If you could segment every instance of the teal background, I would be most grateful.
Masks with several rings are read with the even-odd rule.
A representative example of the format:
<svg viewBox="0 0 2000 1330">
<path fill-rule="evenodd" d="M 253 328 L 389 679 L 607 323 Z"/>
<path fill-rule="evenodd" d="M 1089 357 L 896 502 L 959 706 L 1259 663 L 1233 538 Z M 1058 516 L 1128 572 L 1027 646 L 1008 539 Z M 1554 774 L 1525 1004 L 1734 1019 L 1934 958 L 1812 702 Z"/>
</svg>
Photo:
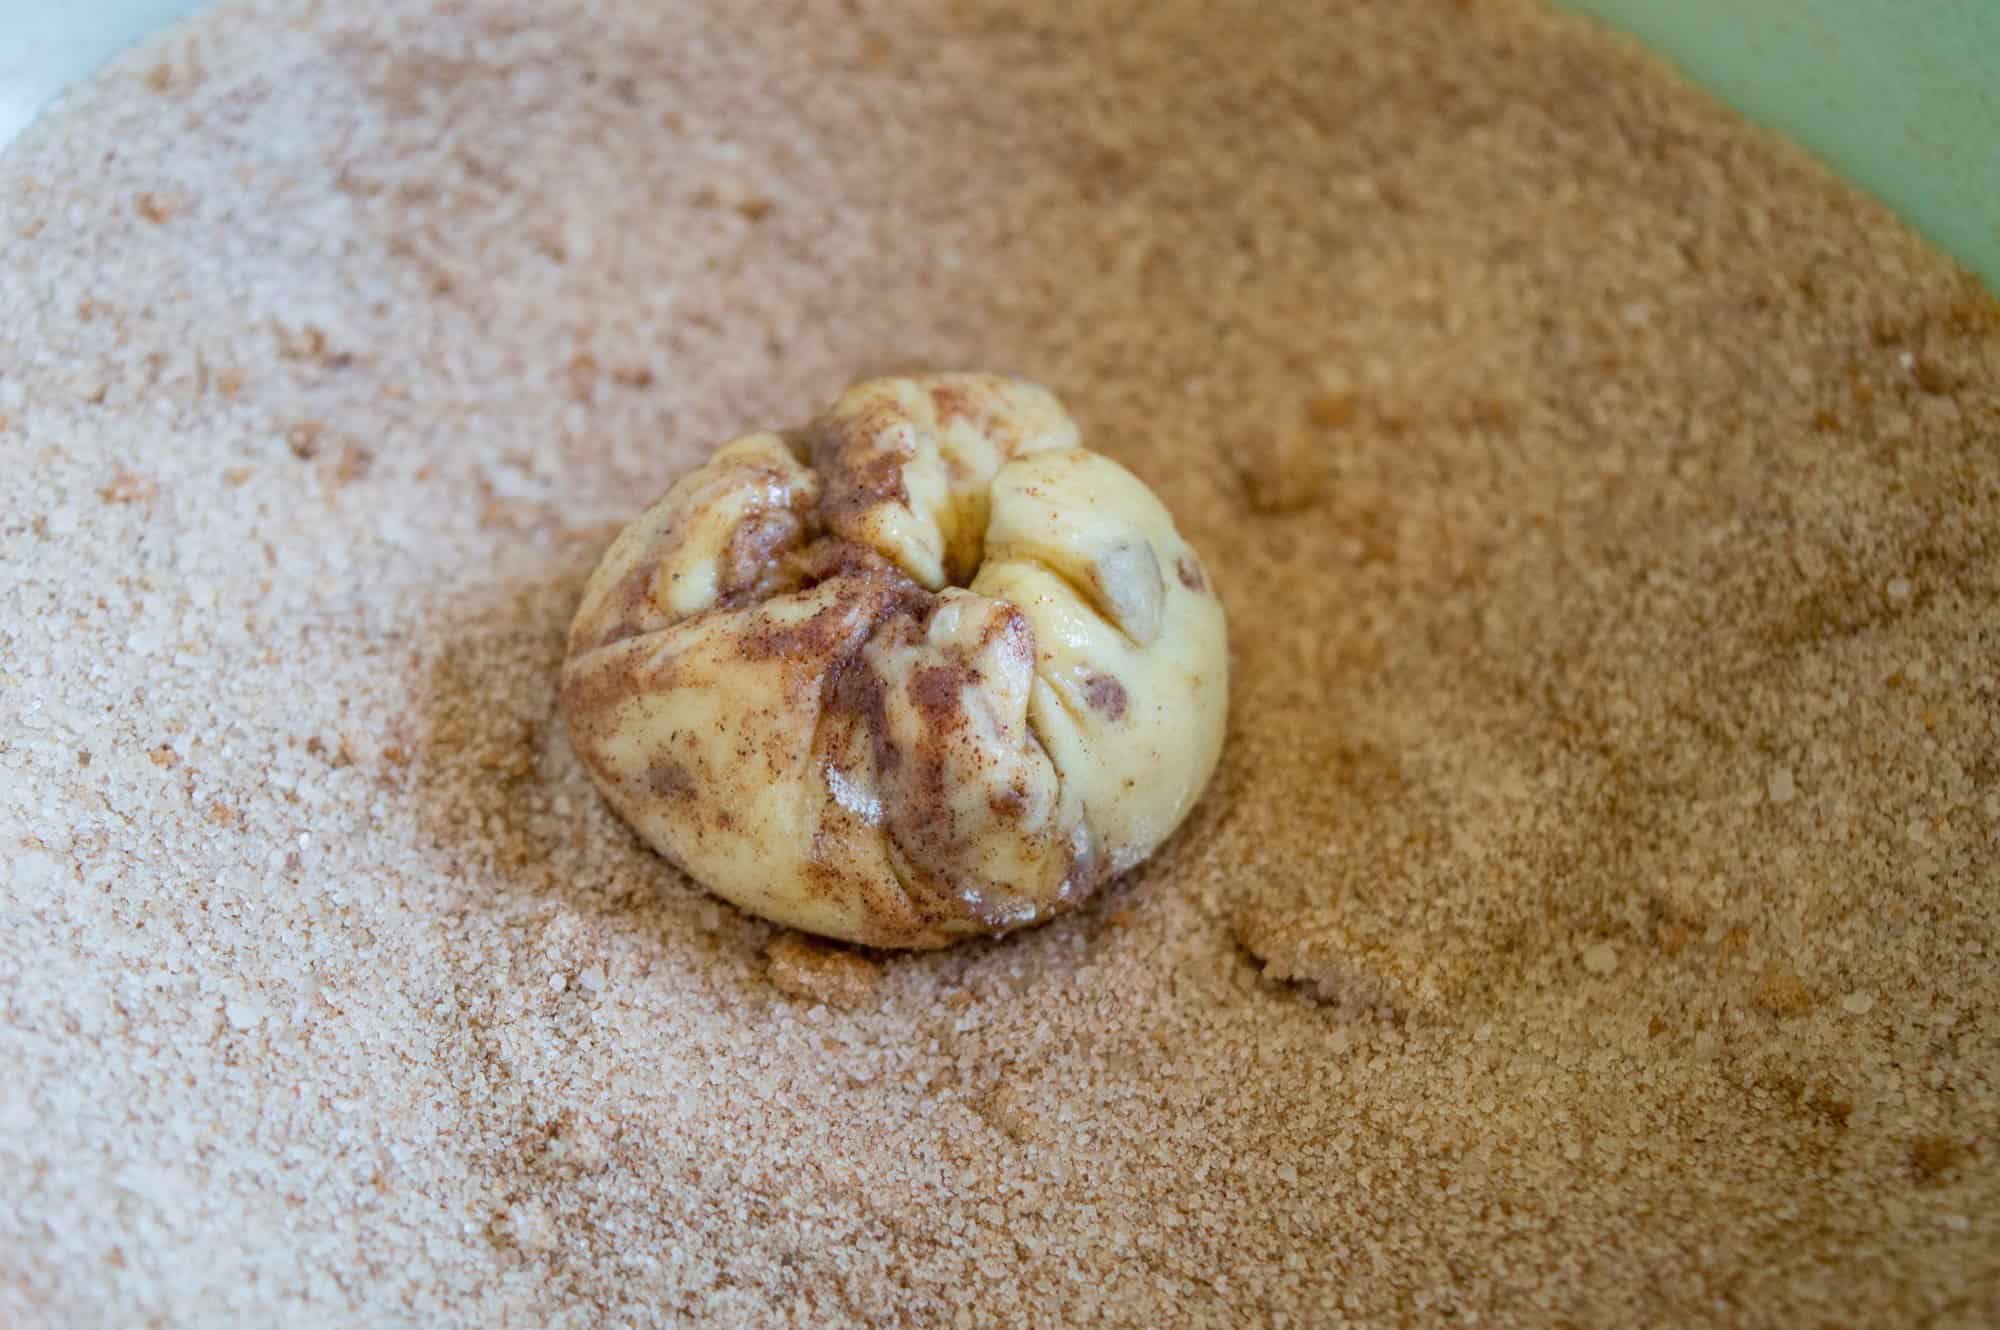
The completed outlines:
<svg viewBox="0 0 2000 1330">
<path fill-rule="evenodd" d="M 1635 34 L 1694 79 L 1745 113 L 1801 142 L 1854 182 L 1877 194 L 2000 291 L 2000 0 L 1555 0 Z M 0 144 L 4 144 L 59 88 L 84 75 L 128 42 L 198 7 L 200 0 L 0 0 Z"/>
<path fill-rule="evenodd" d="M 1842 175 L 1884 199 L 1934 242 L 1980 273 L 1990 289 L 2000 291 L 2000 0 L 1558 0 L 1563 5 L 1632 32 L 1694 79 L 1752 118 L 1781 131 L 1818 154 Z"/>
<path fill-rule="evenodd" d="M 198 8 L 202 0 L 0 0 L 0 147 L 12 139 L 59 90 L 80 79 L 131 43 Z"/>
</svg>

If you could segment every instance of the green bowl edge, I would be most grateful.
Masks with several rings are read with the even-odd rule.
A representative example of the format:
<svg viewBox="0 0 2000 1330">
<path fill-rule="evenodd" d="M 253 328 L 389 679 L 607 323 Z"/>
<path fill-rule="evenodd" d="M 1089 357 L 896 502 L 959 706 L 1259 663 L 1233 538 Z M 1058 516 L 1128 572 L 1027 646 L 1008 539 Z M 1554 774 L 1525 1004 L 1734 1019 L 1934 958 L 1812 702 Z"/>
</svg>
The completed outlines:
<svg viewBox="0 0 2000 1330">
<path fill-rule="evenodd" d="M 2000 0 L 1556 0 L 1559 5 L 1627 31 L 1741 112 L 1803 144 L 1844 177 L 1882 199 L 1933 242 L 1980 275 L 1990 289 L 2000 293 Z"/>
</svg>

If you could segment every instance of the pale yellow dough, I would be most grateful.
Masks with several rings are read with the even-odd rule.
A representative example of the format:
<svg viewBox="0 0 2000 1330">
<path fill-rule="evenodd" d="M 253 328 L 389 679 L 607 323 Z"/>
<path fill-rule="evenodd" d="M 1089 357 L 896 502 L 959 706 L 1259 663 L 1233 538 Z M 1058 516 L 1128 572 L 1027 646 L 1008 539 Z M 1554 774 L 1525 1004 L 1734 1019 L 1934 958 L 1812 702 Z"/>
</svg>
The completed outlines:
<svg viewBox="0 0 2000 1330">
<path fill-rule="evenodd" d="M 624 529 L 590 579 L 571 628 L 561 699 L 572 742 L 608 800 L 653 846 L 711 890 L 758 916 L 815 933 L 876 946 L 935 947 L 1036 922 L 1070 907 L 1153 852 L 1186 816 L 1213 772 L 1223 739 L 1229 686 L 1225 614 L 1200 562 L 1151 491 L 1125 468 L 1080 446 L 1076 425 L 1046 389 L 999 375 L 942 374 L 859 383 L 803 431 L 753 434 L 725 446 Z"/>
</svg>

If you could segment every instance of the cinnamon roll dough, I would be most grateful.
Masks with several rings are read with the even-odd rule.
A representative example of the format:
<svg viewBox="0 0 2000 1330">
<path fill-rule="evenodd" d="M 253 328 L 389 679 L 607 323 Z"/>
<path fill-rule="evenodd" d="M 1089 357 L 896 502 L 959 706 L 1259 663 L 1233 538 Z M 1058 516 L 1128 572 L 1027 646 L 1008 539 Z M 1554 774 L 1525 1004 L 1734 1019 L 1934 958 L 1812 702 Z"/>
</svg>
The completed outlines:
<svg viewBox="0 0 2000 1330">
<path fill-rule="evenodd" d="M 1080 447 L 1077 426 L 1045 388 L 995 375 L 944 374 L 860 383 L 803 431 L 753 434 L 726 445 L 623 530 L 588 583 L 570 632 L 561 703 L 573 742 L 605 796 L 648 842 L 717 894 L 760 916 L 819 934 L 878 946 L 935 947 L 1048 919 L 1149 855 L 1193 807 L 1221 751 L 1227 697 L 1226 621 L 1195 554 L 1147 486 L 1115 462 Z"/>
</svg>

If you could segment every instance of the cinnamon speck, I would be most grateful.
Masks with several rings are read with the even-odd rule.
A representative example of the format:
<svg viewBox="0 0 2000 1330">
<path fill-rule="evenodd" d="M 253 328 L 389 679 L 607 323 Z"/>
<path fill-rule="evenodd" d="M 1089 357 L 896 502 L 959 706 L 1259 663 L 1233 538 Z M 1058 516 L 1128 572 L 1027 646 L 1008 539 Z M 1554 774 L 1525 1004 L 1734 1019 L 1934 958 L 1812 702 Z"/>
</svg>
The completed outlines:
<svg viewBox="0 0 2000 1330">
<path fill-rule="evenodd" d="M 373 465 L 374 453 L 351 438 L 341 441 L 339 455 L 328 472 L 325 484 L 328 497 L 332 497 L 348 486 L 365 478 Z"/>
<path fill-rule="evenodd" d="M 1356 414 L 1356 399 L 1352 393 L 1320 393 L 1309 398 L 1306 403 L 1305 412 L 1308 421 L 1314 426 L 1321 429 L 1331 429 L 1346 425 L 1354 419 Z"/>
<path fill-rule="evenodd" d="M 273 321 L 272 330 L 279 356 L 284 359 L 294 361 L 318 361 L 326 358 L 328 347 L 326 335 L 319 327 L 310 324 L 294 329 Z"/>
<path fill-rule="evenodd" d="M 324 427 L 321 422 L 308 420 L 297 422 L 287 427 L 284 435 L 287 445 L 293 456 L 303 460 L 308 460 L 318 456 Z"/>
<path fill-rule="evenodd" d="M 1113 721 L 1122 719 L 1127 709 L 1128 701 L 1127 691 L 1116 677 L 1100 673 L 1090 675 L 1084 682 L 1083 688 L 1085 700 L 1088 706 Z"/>
<path fill-rule="evenodd" d="M 106 504 L 121 504 L 150 503 L 159 494 L 159 487 L 154 480 L 130 471 L 121 466 L 115 470 L 111 481 L 98 492 Z"/>
<path fill-rule="evenodd" d="M 572 357 L 565 367 L 564 374 L 568 394 L 572 401 L 587 403 L 593 399 L 599 370 L 595 357 L 586 351 Z"/>
<path fill-rule="evenodd" d="M 181 203 L 173 197 L 159 193 L 147 192 L 139 195 L 135 203 L 135 209 L 140 216 L 149 223 L 162 224 L 172 219 L 181 209 Z"/>
</svg>

